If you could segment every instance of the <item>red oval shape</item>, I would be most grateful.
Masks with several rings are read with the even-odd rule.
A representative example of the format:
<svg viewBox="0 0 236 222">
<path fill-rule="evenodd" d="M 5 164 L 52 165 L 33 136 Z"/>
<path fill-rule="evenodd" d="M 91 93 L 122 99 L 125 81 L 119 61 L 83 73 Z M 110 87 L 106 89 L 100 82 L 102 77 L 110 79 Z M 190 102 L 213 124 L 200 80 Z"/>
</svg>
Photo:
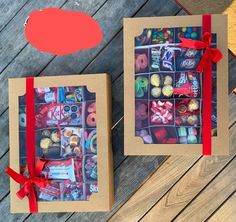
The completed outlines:
<svg viewBox="0 0 236 222">
<path fill-rule="evenodd" d="M 92 48 L 98 45 L 102 41 L 103 35 L 98 23 L 92 17 L 85 13 L 72 11 L 66 11 L 61 9 L 55 8 L 47 8 L 42 10 L 37 11 L 33 11 L 29 16 L 25 29 L 25 35 L 30 44 L 39 50 L 43 52 L 48 52 L 57 55 L 64 55 L 73 53 L 77 51 Z"/>
</svg>

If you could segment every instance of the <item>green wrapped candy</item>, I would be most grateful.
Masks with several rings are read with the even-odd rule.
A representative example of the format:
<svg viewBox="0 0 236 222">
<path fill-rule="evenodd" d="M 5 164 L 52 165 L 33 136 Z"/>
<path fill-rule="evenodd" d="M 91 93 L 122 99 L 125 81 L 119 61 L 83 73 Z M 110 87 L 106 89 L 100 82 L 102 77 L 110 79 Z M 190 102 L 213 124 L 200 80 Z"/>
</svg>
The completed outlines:
<svg viewBox="0 0 236 222">
<path fill-rule="evenodd" d="M 198 36 L 196 32 L 192 32 L 191 35 L 191 36 L 192 39 L 196 39 L 197 37 Z"/>
<path fill-rule="evenodd" d="M 144 95 L 148 90 L 148 78 L 140 76 L 138 76 L 135 81 L 135 91 L 136 97 L 143 97 Z"/>
<path fill-rule="evenodd" d="M 197 137 L 194 135 L 188 135 L 187 140 L 189 145 L 190 144 L 196 144 L 197 142 Z"/>
<path fill-rule="evenodd" d="M 182 137 L 187 136 L 187 131 L 185 127 L 179 127 L 178 129 L 178 133 L 179 137 Z"/>
</svg>

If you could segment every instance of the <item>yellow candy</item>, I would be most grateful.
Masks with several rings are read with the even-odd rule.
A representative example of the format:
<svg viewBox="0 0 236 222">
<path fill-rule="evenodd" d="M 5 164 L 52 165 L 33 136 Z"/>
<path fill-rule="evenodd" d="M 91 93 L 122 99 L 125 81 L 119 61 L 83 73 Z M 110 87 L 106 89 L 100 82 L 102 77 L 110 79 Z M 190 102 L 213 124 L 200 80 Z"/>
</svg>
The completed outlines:
<svg viewBox="0 0 236 222">
<path fill-rule="evenodd" d="M 151 85 L 156 86 L 160 86 L 160 76 L 157 74 L 153 74 L 151 77 Z"/>
<path fill-rule="evenodd" d="M 187 28 L 186 30 L 186 27 L 183 27 L 182 30 L 182 32 L 186 32 Z"/>
<path fill-rule="evenodd" d="M 160 97 L 161 93 L 161 88 L 157 87 L 153 87 L 151 91 L 151 95 L 156 98 Z"/>
<path fill-rule="evenodd" d="M 164 96 L 169 97 L 173 95 L 173 91 L 174 91 L 173 87 L 170 85 L 166 85 L 162 88 L 162 92 Z"/>
</svg>

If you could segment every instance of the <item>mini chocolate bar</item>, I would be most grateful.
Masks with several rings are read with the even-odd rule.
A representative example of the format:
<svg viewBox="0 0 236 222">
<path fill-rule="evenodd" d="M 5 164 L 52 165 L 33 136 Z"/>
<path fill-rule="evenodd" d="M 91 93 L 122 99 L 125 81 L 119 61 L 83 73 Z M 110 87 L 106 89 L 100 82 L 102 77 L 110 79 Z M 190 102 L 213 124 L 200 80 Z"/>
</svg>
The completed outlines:
<svg viewBox="0 0 236 222">
<path fill-rule="evenodd" d="M 204 154 L 228 154 L 228 132 L 227 117 L 228 104 L 226 100 L 227 96 L 227 53 L 226 18 L 222 15 L 201 15 L 197 16 L 185 16 L 142 18 L 124 18 L 124 86 L 125 104 L 124 115 L 125 155 L 143 155 Z M 207 21 L 211 26 L 206 26 Z"/>
<path fill-rule="evenodd" d="M 61 183 L 62 191 L 62 197 L 64 201 L 71 201 L 86 200 L 84 184 L 82 183 L 74 182 L 76 183 L 64 182 L 66 183 Z"/>
<path fill-rule="evenodd" d="M 85 176 L 87 181 L 96 181 L 97 179 L 97 156 L 95 155 L 86 155 L 84 159 L 84 168 Z"/>
<path fill-rule="evenodd" d="M 69 160 L 48 161 L 45 166 L 43 171 L 42 172 L 42 173 L 46 179 L 47 178 L 54 180 L 69 180 L 73 182 L 77 181 L 76 180 L 75 175 L 74 163 L 74 159 L 67 159 Z"/>
<path fill-rule="evenodd" d="M 17 172 L 12 176 L 13 169 L 20 169 L 20 173 L 28 183 L 17 184 L 11 180 L 11 192 L 13 203 L 12 212 L 56 212 L 66 211 L 70 212 L 79 211 L 105 211 L 110 210 L 113 200 L 112 171 L 113 173 L 112 160 L 112 155 L 110 147 L 110 136 L 111 122 L 109 118 L 109 80 L 106 74 L 100 75 L 89 75 L 49 77 L 45 77 L 14 79 L 10 80 L 9 90 L 10 94 L 11 124 L 15 124 L 15 118 L 17 117 L 18 125 L 10 130 L 11 141 L 15 141 L 11 146 L 10 152 L 11 158 L 11 168 L 7 169 L 8 175 L 14 178 L 14 176 Z M 23 201 L 14 196 L 18 189 L 23 188 L 27 184 L 27 188 L 22 190 L 31 194 L 26 193 Z M 31 195 L 35 195 L 35 199 L 31 199 Z M 15 151 L 19 147 L 19 152 Z M 19 156 L 15 156 L 18 152 Z"/>
<path fill-rule="evenodd" d="M 67 104 L 59 103 L 57 104 L 53 103 L 51 104 L 41 104 L 36 106 L 36 127 L 39 128 L 54 127 L 60 125 L 78 125 L 82 126 L 82 104 L 79 103 L 71 105 Z"/>
<path fill-rule="evenodd" d="M 39 192 L 38 196 L 40 200 L 47 201 L 52 201 L 61 200 L 61 193 L 60 186 L 60 182 L 55 182 L 54 181 L 50 182 L 45 188 L 40 188 L 38 192 Z"/>
</svg>

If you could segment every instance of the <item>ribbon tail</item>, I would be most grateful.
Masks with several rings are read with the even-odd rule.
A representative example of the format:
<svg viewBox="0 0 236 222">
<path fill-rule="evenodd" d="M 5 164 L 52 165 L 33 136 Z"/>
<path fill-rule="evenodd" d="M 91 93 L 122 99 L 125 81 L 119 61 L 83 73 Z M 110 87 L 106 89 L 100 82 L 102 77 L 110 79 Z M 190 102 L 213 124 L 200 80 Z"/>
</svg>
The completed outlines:
<svg viewBox="0 0 236 222">
<path fill-rule="evenodd" d="M 203 55 L 202 58 L 199 63 L 196 69 L 197 72 L 203 72 L 204 68 L 205 68 L 209 61 L 209 52 L 210 51 L 206 50 Z"/>
<path fill-rule="evenodd" d="M 23 186 L 16 194 L 19 199 L 23 199 L 28 193 L 27 191 L 26 193 L 26 188 Z"/>
<path fill-rule="evenodd" d="M 194 40 L 180 37 L 179 38 L 182 42 L 178 44 L 178 46 L 186 48 L 198 49 L 202 49 L 206 48 L 207 44 L 206 46 L 206 43 L 198 40 Z"/>
<path fill-rule="evenodd" d="M 29 201 L 29 205 L 30 213 L 36 213 L 38 212 L 38 208 L 36 196 L 36 192 L 34 187 L 32 186 L 31 185 L 30 190 L 28 197 Z"/>
<path fill-rule="evenodd" d="M 47 162 L 39 159 L 36 161 L 35 170 L 35 172 L 37 176 L 40 176 L 40 174 L 42 171 L 46 163 Z"/>
<path fill-rule="evenodd" d="M 20 184 L 24 184 L 28 179 L 24 176 L 18 173 L 11 168 L 9 167 L 8 166 L 5 173 L 9 175 L 13 180 Z"/>
</svg>

